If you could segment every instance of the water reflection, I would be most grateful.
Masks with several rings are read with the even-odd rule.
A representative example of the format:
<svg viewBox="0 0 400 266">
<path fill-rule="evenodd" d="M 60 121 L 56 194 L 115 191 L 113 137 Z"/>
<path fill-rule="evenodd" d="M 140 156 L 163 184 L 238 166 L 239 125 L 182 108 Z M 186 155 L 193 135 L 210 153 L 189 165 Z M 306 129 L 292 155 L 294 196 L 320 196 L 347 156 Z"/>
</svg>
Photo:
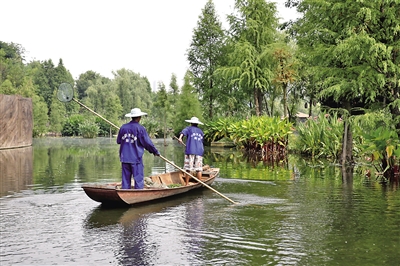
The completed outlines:
<svg viewBox="0 0 400 266">
<path fill-rule="evenodd" d="M 32 146 L 22 148 L 0 150 L 0 197 L 3 197 L 9 195 L 28 189 L 29 185 L 31 185 L 33 181 L 33 150 Z"/>
<path fill-rule="evenodd" d="M 205 239 L 202 237 L 207 231 L 204 227 L 204 216 L 205 208 L 203 200 L 200 198 L 198 198 L 185 205 L 184 215 L 184 221 L 186 224 L 185 228 L 186 230 L 186 235 L 182 244 L 182 248 L 183 252 L 186 252 L 195 258 L 199 261 L 201 261 L 204 250 L 206 243 Z"/>
<path fill-rule="evenodd" d="M 271 167 L 262 163 L 250 163 L 236 150 L 206 148 L 205 163 L 221 168 L 220 175 L 213 184 L 213 188 L 240 204 L 233 205 L 209 189 L 130 208 L 107 209 L 87 197 L 80 187 L 82 183 L 120 181 L 120 165 L 118 157 L 118 147 L 113 140 L 105 139 L 87 140 L 62 139 L 35 139 L 33 155 L 33 177 L 7 179 L 8 190 L 15 191 L 29 189 L 18 197 L 2 197 L 0 201 L 1 249 L 0 265 L 328 265 L 369 265 L 396 265 L 399 256 L 400 238 L 400 197 L 398 185 L 381 184 L 372 177 L 366 177 L 362 168 L 358 166 L 344 173 L 340 167 L 319 161 L 311 162 L 300 157 L 290 156 L 287 167 Z M 166 147 L 163 140 L 155 140 L 156 146 L 165 157 L 179 165 L 183 165 L 183 148 L 172 142 Z M 146 175 L 168 169 L 164 161 L 149 154 L 145 154 Z M 2 156 L 1 166 L 11 164 L 18 156 Z M 4 173 L 14 178 L 14 171 L 9 168 Z M 21 162 L 20 169 L 25 169 Z"/>
<path fill-rule="evenodd" d="M 117 257 L 120 265 L 155 265 L 161 261 L 168 263 L 172 261 L 180 261 L 175 258 L 171 260 L 170 256 L 180 256 L 177 254 L 182 253 L 183 261 L 187 257 L 201 257 L 202 249 L 204 243 L 201 239 L 204 232 L 203 226 L 204 222 L 203 218 L 204 212 L 203 199 L 202 199 L 204 191 L 194 191 L 186 196 L 179 196 L 166 199 L 157 200 L 150 204 L 145 204 L 137 205 L 127 208 L 111 209 L 100 205 L 91 212 L 86 219 L 85 224 L 86 235 L 91 235 L 97 233 L 99 228 L 118 228 L 119 234 L 118 242 L 120 247 Z M 178 234 L 179 230 L 182 234 Z M 173 254 L 170 250 L 174 250 Z"/>
<path fill-rule="evenodd" d="M 202 192 L 201 191 L 197 193 L 192 193 L 188 196 L 181 196 L 171 197 L 168 199 L 162 199 L 153 201 L 151 204 L 137 204 L 137 205 L 119 208 L 111 208 L 106 206 L 100 205 L 94 209 L 88 216 L 85 223 L 87 229 L 98 228 L 111 225 L 118 224 L 125 226 L 129 226 L 138 219 L 145 215 L 148 215 L 152 213 L 156 213 L 165 209 L 173 207 L 186 202 L 190 200 L 194 197 L 200 196 Z"/>
</svg>

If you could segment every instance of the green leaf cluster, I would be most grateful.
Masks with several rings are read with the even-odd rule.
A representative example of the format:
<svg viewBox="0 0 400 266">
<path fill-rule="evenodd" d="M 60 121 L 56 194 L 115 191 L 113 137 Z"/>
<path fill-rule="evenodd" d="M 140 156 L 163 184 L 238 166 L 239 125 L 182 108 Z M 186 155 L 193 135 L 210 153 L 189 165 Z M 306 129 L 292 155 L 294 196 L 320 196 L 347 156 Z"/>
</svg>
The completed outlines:
<svg viewBox="0 0 400 266">
<path fill-rule="evenodd" d="M 292 128 L 293 124 L 284 119 L 283 120 L 277 117 L 259 116 L 253 116 L 247 119 L 241 120 L 230 118 L 221 118 L 215 121 L 206 123 L 205 135 L 205 139 L 209 141 L 217 141 L 224 138 L 229 138 L 239 147 L 247 149 L 259 150 L 266 145 L 269 144 L 279 145 L 285 147 L 287 146 L 288 137 L 292 132 Z"/>
<path fill-rule="evenodd" d="M 389 169 L 396 165 L 400 165 L 400 140 L 395 130 L 384 127 L 379 127 L 375 129 L 370 131 L 364 132 L 363 137 L 363 142 L 361 146 L 363 153 L 372 163 L 378 171 L 379 173 L 383 174 Z"/>
<path fill-rule="evenodd" d="M 247 149 L 253 149 L 257 150 L 269 144 L 277 145 L 285 147 L 287 146 L 288 137 L 292 132 L 291 127 L 292 129 L 293 124 L 284 119 L 283 120 L 278 117 L 272 117 L 264 116 L 256 117 L 258 116 L 253 116 L 248 119 L 236 122 L 229 127 L 230 139 L 234 141 L 234 143 Z"/>
<path fill-rule="evenodd" d="M 220 118 L 216 120 L 207 122 L 205 124 L 205 129 L 203 130 L 204 134 L 204 140 L 209 143 L 214 141 L 218 141 L 225 138 L 230 138 L 230 128 L 232 124 L 238 121 L 239 120 L 233 117 L 227 117 L 225 118 Z"/>
<path fill-rule="evenodd" d="M 321 114 L 314 119 L 310 119 L 303 123 L 299 123 L 296 128 L 296 137 L 294 141 L 291 145 L 291 150 L 315 158 L 330 158 L 334 160 L 338 159 L 338 157 L 341 151 L 343 134 L 343 121 L 337 117 L 337 113 L 333 113 L 332 115 L 327 115 Z"/>
</svg>

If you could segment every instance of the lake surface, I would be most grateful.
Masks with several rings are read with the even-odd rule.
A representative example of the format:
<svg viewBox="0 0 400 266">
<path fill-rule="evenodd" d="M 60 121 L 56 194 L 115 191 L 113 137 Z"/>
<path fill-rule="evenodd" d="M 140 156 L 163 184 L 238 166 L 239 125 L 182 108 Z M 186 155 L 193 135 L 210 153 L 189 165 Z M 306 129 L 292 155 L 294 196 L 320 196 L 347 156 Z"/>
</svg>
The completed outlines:
<svg viewBox="0 0 400 266">
<path fill-rule="evenodd" d="M 120 181 L 121 177 L 116 139 L 44 138 L 34 140 L 33 147 L 13 150 L 0 150 L 0 224 L 1 228 L 0 249 L 0 265 L 278 265 L 400 265 L 400 190 L 398 184 L 384 185 L 364 175 L 364 169 L 355 168 L 353 175 L 343 175 L 340 168 L 319 162 L 312 163 L 291 155 L 286 165 L 280 167 L 250 160 L 236 150 L 206 147 L 204 162 L 221 169 L 220 175 L 213 184 L 213 188 L 238 203 L 233 204 L 207 188 L 187 195 L 135 207 L 108 209 L 89 199 L 81 188 L 84 183 Z M 179 165 L 183 165 L 183 148 L 175 141 L 156 139 L 155 144 L 163 156 Z M 167 171 L 173 169 L 165 161 L 146 152 L 144 159 L 145 175 Z"/>
</svg>

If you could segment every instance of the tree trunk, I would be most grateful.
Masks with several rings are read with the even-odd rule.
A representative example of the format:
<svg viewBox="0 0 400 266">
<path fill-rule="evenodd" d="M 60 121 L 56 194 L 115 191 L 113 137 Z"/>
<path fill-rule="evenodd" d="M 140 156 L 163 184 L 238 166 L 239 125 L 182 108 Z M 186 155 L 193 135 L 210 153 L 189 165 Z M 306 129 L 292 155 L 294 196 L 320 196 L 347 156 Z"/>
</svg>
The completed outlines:
<svg viewBox="0 0 400 266">
<path fill-rule="evenodd" d="M 282 83 L 283 96 L 284 112 L 284 118 L 286 118 L 288 114 L 287 109 L 287 96 L 286 85 L 287 87 L 286 83 Z"/>
<path fill-rule="evenodd" d="M 344 166 L 341 168 L 342 176 L 342 180 L 343 184 L 346 184 L 351 186 L 353 183 L 353 177 L 354 167 L 352 166 Z"/>
<path fill-rule="evenodd" d="M 346 114 L 346 116 L 343 116 L 344 128 L 342 143 L 342 152 L 340 162 L 343 165 L 349 165 L 353 163 L 353 157 L 352 153 L 353 143 L 352 133 L 351 126 L 349 122 L 349 118 Z M 344 104 L 345 109 L 349 111 L 349 115 L 350 113 L 350 108 L 351 108 L 350 104 L 347 100 Z"/>
<path fill-rule="evenodd" d="M 212 91 L 213 85 L 213 80 L 210 80 L 210 91 L 211 91 L 209 99 L 209 118 L 212 119 L 213 115 L 213 95 L 212 93 L 213 89 Z"/>
<path fill-rule="evenodd" d="M 213 106 L 212 101 L 213 103 L 213 99 L 212 95 L 210 95 L 209 100 L 209 118 L 212 119 L 213 115 Z"/>
<path fill-rule="evenodd" d="M 167 146 L 166 139 L 167 135 L 167 131 L 166 120 L 164 120 L 164 146 Z"/>
<path fill-rule="evenodd" d="M 270 116 L 272 116 L 272 114 L 269 108 L 269 104 L 268 100 L 266 96 L 264 96 L 263 99 L 264 103 L 265 101 L 265 106 L 266 114 Z"/>
<path fill-rule="evenodd" d="M 398 117 L 400 116 L 400 108 L 395 106 L 391 106 L 390 108 L 390 112 L 391 112 L 393 118 Z M 400 121 L 395 124 L 395 127 L 397 131 L 398 136 L 400 139 Z"/>
<path fill-rule="evenodd" d="M 259 105 L 259 115 L 261 116 L 263 113 L 263 96 L 262 91 L 261 89 L 257 89 L 257 94 Z"/>
<path fill-rule="evenodd" d="M 259 107 L 260 105 L 258 95 L 258 89 L 256 88 L 255 87 L 253 92 L 254 94 L 254 98 L 255 110 L 257 118 L 259 115 L 260 117 L 260 109 L 259 111 L 260 107 Z"/>
</svg>

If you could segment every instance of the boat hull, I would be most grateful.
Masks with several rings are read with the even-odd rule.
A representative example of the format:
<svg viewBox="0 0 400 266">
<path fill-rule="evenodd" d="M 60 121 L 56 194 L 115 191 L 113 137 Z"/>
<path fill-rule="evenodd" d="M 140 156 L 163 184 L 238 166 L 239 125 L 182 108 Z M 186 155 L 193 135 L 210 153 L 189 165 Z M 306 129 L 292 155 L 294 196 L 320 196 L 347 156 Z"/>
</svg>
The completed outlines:
<svg viewBox="0 0 400 266">
<path fill-rule="evenodd" d="M 99 202 L 106 205 L 130 205 L 147 202 L 159 199 L 186 193 L 190 191 L 204 187 L 204 184 L 211 185 L 219 174 L 219 168 L 209 168 L 205 171 L 203 171 L 201 182 L 191 179 L 189 185 L 185 186 L 182 172 L 178 171 L 155 175 L 149 177 L 152 182 L 152 186 L 147 186 L 143 189 L 121 189 L 120 183 L 99 184 L 84 184 L 82 187 L 88 197 L 95 201 Z"/>
</svg>

